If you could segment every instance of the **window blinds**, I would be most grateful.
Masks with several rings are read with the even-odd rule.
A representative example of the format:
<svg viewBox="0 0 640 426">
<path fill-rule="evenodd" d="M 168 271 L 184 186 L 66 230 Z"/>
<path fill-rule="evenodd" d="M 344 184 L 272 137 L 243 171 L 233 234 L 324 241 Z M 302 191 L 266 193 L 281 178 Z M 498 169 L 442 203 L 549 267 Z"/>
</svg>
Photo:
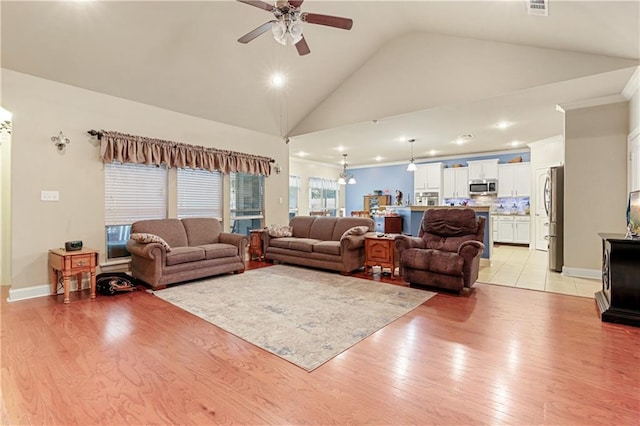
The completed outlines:
<svg viewBox="0 0 640 426">
<path fill-rule="evenodd" d="M 123 225 L 130 224 L 136 221 L 146 219 L 162 219 L 167 217 L 167 171 L 166 167 L 161 167 L 133 164 L 105 163 L 105 225 Z"/>
<path fill-rule="evenodd" d="M 230 173 L 230 209 L 231 217 L 263 217 L 264 205 L 264 177 L 259 175 L 253 175 L 242 173 Z"/>
<path fill-rule="evenodd" d="M 223 211 L 222 205 L 223 199 L 223 176 L 220 172 L 185 168 L 187 169 L 177 169 L 177 191 L 178 205 L 177 212 L 178 218 L 191 217 L 212 217 L 222 221 Z"/>
</svg>

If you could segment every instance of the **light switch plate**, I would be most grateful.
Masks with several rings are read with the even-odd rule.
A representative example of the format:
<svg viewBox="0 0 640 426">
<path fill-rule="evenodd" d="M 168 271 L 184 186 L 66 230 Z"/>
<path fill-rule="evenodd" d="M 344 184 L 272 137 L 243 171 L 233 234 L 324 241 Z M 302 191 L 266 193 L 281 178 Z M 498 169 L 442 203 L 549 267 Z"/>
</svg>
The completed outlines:
<svg viewBox="0 0 640 426">
<path fill-rule="evenodd" d="M 57 191 L 41 191 L 41 201 L 59 201 L 59 192 Z"/>
</svg>

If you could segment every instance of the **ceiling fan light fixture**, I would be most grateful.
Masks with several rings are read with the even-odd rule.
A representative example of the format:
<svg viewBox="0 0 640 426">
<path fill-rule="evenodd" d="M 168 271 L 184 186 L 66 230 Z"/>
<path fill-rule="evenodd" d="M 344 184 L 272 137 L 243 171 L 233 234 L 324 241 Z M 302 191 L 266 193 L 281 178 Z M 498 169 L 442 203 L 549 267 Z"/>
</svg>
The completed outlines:
<svg viewBox="0 0 640 426">
<path fill-rule="evenodd" d="M 272 27 L 272 31 L 274 38 L 278 42 L 283 45 L 294 45 L 298 43 L 302 38 L 303 34 L 303 26 L 301 22 L 295 21 L 283 20 L 274 23 Z"/>
</svg>

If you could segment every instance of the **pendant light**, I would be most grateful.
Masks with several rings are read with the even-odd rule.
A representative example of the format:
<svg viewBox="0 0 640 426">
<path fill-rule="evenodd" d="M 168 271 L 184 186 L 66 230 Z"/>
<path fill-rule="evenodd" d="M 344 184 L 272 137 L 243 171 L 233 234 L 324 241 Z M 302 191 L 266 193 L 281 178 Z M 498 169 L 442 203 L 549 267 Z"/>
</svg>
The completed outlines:
<svg viewBox="0 0 640 426">
<path fill-rule="evenodd" d="M 413 144 L 415 141 L 415 139 L 409 139 L 408 142 L 410 143 L 411 149 L 411 158 L 406 170 L 412 172 L 413 172 L 416 170 L 416 166 L 414 162 L 413 149 Z"/>
<path fill-rule="evenodd" d="M 355 177 L 351 174 L 350 176 L 347 172 L 347 154 L 343 154 L 343 170 L 339 175 L 338 184 L 342 185 L 349 184 L 355 184 L 357 183 Z"/>
</svg>

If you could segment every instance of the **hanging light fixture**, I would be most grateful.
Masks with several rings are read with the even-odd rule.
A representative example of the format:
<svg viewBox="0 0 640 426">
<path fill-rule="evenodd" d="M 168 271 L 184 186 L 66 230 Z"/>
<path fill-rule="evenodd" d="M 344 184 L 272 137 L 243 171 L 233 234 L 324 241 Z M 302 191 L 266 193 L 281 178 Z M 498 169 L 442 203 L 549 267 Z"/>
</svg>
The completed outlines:
<svg viewBox="0 0 640 426">
<path fill-rule="evenodd" d="M 338 183 L 341 185 L 350 184 L 355 184 L 357 183 L 355 178 L 352 174 L 348 174 L 347 171 L 347 154 L 343 154 L 343 170 L 339 175 Z"/>
<path fill-rule="evenodd" d="M 411 149 L 411 158 L 406 170 L 412 172 L 413 172 L 416 170 L 416 166 L 414 161 L 413 148 L 413 144 L 415 141 L 415 139 L 409 139 L 408 142 L 410 143 Z"/>
</svg>

